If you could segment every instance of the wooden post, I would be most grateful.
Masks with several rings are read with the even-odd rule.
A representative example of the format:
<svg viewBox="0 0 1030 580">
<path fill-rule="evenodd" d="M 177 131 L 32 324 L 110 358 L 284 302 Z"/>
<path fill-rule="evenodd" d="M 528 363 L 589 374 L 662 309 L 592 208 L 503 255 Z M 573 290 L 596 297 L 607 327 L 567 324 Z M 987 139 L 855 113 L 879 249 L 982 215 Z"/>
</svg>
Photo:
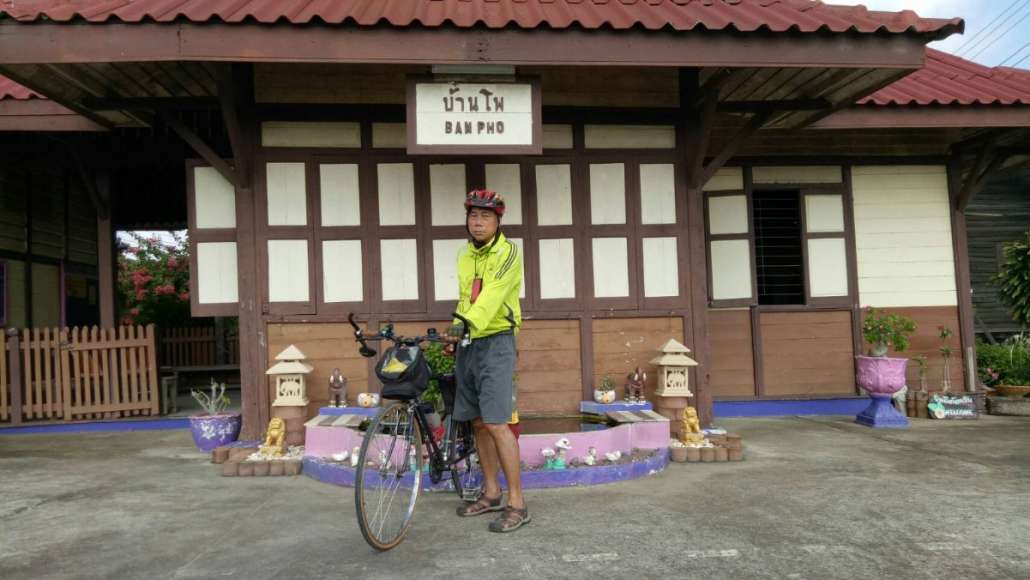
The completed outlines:
<svg viewBox="0 0 1030 580">
<path fill-rule="evenodd" d="M 223 365 L 227 364 L 227 351 L 226 328 L 224 317 L 218 317 L 214 318 L 215 350 L 215 365 Z"/>
<path fill-rule="evenodd" d="M 115 296 L 114 292 L 115 274 L 114 235 L 110 207 L 111 200 L 110 179 L 108 173 L 102 171 L 96 175 L 96 188 L 101 199 L 104 204 L 97 212 L 97 234 L 100 318 L 100 327 L 105 328 L 113 328 L 115 324 Z"/>
<path fill-rule="evenodd" d="M 957 159 L 952 158 L 947 165 L 949 196 L 955 269 L 955 273 L 959 318 L 959 334 L 964 376 L 964 383 L 969 391 L 975 391 L 977 373 L 975 356 L 969 357 L 968 352 L 975 347 L 975 333 L 973 317 L 972 291 L 965 215 L 960 203 L 960 174 Z"/>
<path fill-rule="evenodd" d="M 689 277 L 688 308 L 691 313 L 691 345 L 693 356 L 699 364 L 695 371 L 695 402 L 701 424 L 707 426 L 712 423 L 712 399 L 709 383 L 709 370 L 708 317 L 707 313 L 708 297 L 703 188 L 704 160 L 706 153 L 709 130 L 714 107 L 706 107 L 703 102 L 700 107 L 693 105 L 697 100 L 699 89 L 699 72 L 695 69 L 681 69 L 679 78 L 680 108 L 683 126 L 684 146 L 687 159 L 686 192 L 689 265 Z M 718 99 L 718 92 L 712 90 L 705 95 L 705 99 Z M 718 169 L 710 164 L 707 171 Z"/>
<path fill-rule="evenodd" d="M 233 81 L 237 97 L 241 99 L 237 104 L 240 136 L 237 141 L 240 150 L 234 153 L 238 172 L 247 173 L 247 178 L 239 181 L 244 186 L 236 185 L 237 238 L 239 326 L 238 331 L 240 349 L 239 358 L 243 422 L 241 439 L 256 438 L 262 434 L 270 418 L 270 397 L 265 374 L 267 355 L 267 329 L 262 313 L 262 294 L 259 286 L 264 283 L 259 276 L 257 245 L 255 193 L 251 185 L 254 181 L 249 174 L 255 167 L 253 161 L 257 146 L 258 124 L 252 113 L 253 83 L 250 65 L 233 67 Z"/>
<path fill-rule="evenodd" d="M 10 328 L 6 330 L 7 336 L 7 352 L 4 356 L 8 356 L 10 377 L 10 388 L 11 422 L 16 425 L 22 423 L 23 410 L 22 407 L 22 373 L 20 338 L 17 329 Z"/>
</svg>

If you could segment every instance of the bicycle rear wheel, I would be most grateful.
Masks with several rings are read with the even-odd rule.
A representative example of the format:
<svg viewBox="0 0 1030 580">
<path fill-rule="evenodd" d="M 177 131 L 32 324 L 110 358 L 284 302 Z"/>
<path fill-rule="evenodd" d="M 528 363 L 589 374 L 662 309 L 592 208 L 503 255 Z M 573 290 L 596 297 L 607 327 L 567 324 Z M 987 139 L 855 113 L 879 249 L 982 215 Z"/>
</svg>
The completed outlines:
<svg viewBox="0 0 1030 580">
<path fill-rule="evenodd" d="M 389 550 L 401 542 L 410 527 L 416 503 L 421 487 L 421 475 L 424 463 L 421 434 L 413 409 L 404 403 L 396 402 L 385 407 L 369 426 L 362 444 L 356 469 L 355 498 L 358 523 L 363 536 L 368 544 L 380 551 Z"/>
<path fill-rule="evenodd" d="M 446 458 L 453 463 L 454 458 L 465 456 L 458 461 L 451 464 L 450 468 L 453 485 L 456 492 L 464 501 L 473 502 L 479 498 L 482 485 L 482 477 L 474 440 L 471 424 L 467 422 L 455 421 L 449 415 L 446 426 L 448 447 Z"/>
</svg>

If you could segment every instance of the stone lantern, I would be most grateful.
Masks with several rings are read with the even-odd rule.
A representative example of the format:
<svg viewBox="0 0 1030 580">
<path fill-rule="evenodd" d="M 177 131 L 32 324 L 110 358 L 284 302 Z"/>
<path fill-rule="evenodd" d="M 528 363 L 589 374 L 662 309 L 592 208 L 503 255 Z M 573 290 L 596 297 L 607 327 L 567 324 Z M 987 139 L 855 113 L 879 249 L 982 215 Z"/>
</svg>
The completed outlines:
<svg viewBox="0 0 1030 580">
<path fill-rule="evenodd" d="M 649 362 L 658 369 L 655 409 L 661 415 L 669 419 L 671 435 L 678 437 L 682 434 L 683 421 L 681 421 L 684 411 L 689 405 L 689 400 L 693 395 L 689 388 L 689 368 L 699 364 L 687 355 L 690 351 L 687 347 L 674 339 L 669 339 L 660 349 L 660 354 Z"/>
<path fill-rule="evenodd" d="M 690 352 L 688 348 L 674 339 L 669 339 L 660 349 L 661 354 L 649 362 L 658 368 L 658 383 L 656 395 L 666 397 L 692 397 L 693 393 L 689 389 L 688 369 L 699 364 L 686 354 Z"/>
<path fill-rule="evenodd" d="M 272 410 L 272 417 L 282 419 L 285 424 L 287 445 L 300 445 L 304 443 L 304 424 L 307 419 L 307 409 L 309 401 L 306 392 L 306 376 L 313 371 L 313 367 L 305 362 L 306 357 L 295 345 L 291 345 L 276 356 L 276 364 L 266 371 L 266 375 L 275 377 L 275 397 Z"/>
<path fill-rule="evenodd" d="M 306 395 L 305 376 L 314 370 L 312 366 L 304 362 L 306 356 L 295 346 L 291 345 L 276 356 L 277 363 L 266 371 L 266 375 L 275 376 L 276 396 L 273 406 L 286 406 L 307 405 L 309 401 Z"/>
</svg>

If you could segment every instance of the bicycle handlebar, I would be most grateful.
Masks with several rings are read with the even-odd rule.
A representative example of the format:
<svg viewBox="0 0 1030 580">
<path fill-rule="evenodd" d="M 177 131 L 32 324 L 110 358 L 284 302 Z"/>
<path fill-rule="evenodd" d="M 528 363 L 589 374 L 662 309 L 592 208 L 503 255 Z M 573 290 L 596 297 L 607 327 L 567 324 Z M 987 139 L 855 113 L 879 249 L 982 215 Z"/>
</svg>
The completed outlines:
<svg viewBox="0 0 1030 580">
<path fill-rule="evenodd" d="M 360 343 L 359 353 L 364 357 L 371 358 L 377 354 L 376 350 L 368 346 L 367 341 L 375 341 L 388 340 L 396 344 L 417 345 L 423 342 L 444 342 L 444 338 L 433 328 L 429 328 L 425 335 L 409 337 L 400 336 L 393 333 L 393 324 L 387 324 L 374 335 L 366 336 L 354 319 L 354 313 L 349 313 L 348 320 L 353 328 L 356 341 Z M 463 327 L 463 335 L 460 342 L 461 346 L 466 346 L 471 342 L 469 329 L 470 325 L 469 321 L 458 313 L 452 313 L 453 317 L 461 322 Z"/>
</svg>

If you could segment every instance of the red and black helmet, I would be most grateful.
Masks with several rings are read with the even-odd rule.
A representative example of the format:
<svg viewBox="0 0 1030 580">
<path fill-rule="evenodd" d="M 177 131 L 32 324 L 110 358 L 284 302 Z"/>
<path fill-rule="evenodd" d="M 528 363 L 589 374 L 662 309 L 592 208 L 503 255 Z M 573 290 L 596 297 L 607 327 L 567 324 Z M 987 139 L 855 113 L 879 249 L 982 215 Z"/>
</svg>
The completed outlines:
<svg viewBox="0 0 1030 580">
<path fill-rule="evenodd" d="M 466 211 L 470 211 L 473 207 L 485 208 L 493 210 L 499 217 L 504 215 L 505 207 L 505 203 L 503 197 L 494 191 L 482 189 L 483 190 L 473 190 L 468 193 L 466 197 L 465 204 Z"/>
</svg>

